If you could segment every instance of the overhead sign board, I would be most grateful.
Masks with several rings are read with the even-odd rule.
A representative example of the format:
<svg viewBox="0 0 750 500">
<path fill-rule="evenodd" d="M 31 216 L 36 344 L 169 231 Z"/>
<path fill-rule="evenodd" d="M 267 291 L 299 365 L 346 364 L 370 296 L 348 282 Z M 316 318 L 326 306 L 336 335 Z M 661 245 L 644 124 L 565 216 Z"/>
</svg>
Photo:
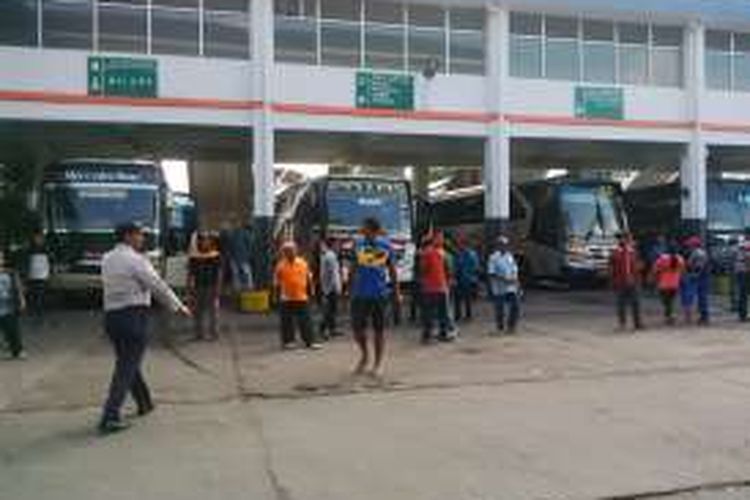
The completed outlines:
<svg viewBox="0 0 750 500">
<path fill-rule="evenodd" d="M 622 88 L 614 87 L 602 87 L 580 86 L 575 88 L 575 114 L 576 118 L 621 120 L 624 119 L 624 96 Z"/>
<path fill-rule="evenodd" d="M 414 77 L 410 75 L 391 73 L 379 73 L 362 71 L 356 74 L 356 107 L 361 108 L 370 108 L 404 110 L 414 110 Z"/>
<path fill-rule="evenodd" d="M 155 98 L 158 94 L 157 60 L 153 59 L 120 57 L 106 57 L 90 56 L 88 60 L 88 94 L 95 96 L 118 96 L 144 98 Z"/>
</svg>

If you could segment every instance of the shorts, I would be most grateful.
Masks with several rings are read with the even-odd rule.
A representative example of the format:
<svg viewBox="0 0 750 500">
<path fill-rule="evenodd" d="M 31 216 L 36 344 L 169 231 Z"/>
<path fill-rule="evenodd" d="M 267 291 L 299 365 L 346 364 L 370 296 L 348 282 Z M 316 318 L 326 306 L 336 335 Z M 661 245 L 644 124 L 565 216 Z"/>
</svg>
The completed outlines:
<svg viewBox="0 0 750 500">
<path fill-rule="evenodd" d="M 689 308 L 693 306 L 697 298 L 698 288 L 696 280 L 687 277 L 682 280 L 680 291 L 680 298 L 682 307 Z"/>
<path fill-rule="evenodd" d="M 354 331 L 364 331 L 370 321 L 374 331 L 384 331 L 385 321 L 385 309 L 386 305 L 384 299 L 374 298 L 354 298 L 351 305 L 352 325 Z"/>
</svg>

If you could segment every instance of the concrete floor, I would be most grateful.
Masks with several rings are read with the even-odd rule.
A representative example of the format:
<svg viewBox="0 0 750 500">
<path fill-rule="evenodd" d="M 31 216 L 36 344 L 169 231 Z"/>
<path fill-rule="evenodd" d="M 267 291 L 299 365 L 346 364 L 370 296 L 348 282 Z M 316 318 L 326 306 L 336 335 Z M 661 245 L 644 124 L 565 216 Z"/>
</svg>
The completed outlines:
<svg viewBox="0 0 750 500">
<path fill-rule="evenodd" d="M 655 302 L 647 307 L 651 329 L 640 334 L 613 333 L 610 300 L 607 292 L 530 292 L 524 327 L 518 338 L 488 337 L 492 325 L 486 318 L 464 326 L 458 344 L 418 347 L 414 328 L 394 331 L 387 376 L 381 381 L 348 376 L 355 354 L 348 339 L 338 339 L 319 352 L 279 352 L 272 321 L 226 315 L 224 336 L 219 343 L 188 343 L 177 321 L 171 332 L 158 328 L 146 368 L 159 410 L 123 434 L 99 439 L 93 431 L 111 367 L 111 351 L 98 330 L 99 317 L 83 311 L 53 313 L 43 331 L 28 331 L 30 361 L 0 363 L 0 499 L 149 499 L 368 500 L 624 499 L 733 500 L 750 498 L 750 416 L 750 331 L 721 312 L 712 328 L 660 328 Z"/>
</svg>

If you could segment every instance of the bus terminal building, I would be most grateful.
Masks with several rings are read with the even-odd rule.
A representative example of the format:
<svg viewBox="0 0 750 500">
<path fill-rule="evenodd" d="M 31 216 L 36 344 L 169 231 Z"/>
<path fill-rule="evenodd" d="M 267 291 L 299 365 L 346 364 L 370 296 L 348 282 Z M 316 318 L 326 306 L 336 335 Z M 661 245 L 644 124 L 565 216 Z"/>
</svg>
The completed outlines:
<svg viewBox="0 0 750 500">
<path fill-rule="evenodd" d="M 274 215 L 274 165 L 281 162 L 411 166 L 417 169 L 437 165 L 482 165 L 485 184 L 485 212 L 488 229 L 495 231 L 510 217 L 510 182 L 517 168 L 623 169 L 679 172 L 683 222 L 698 229 L 706 220 L 706 181 L 714 172 L 746 169 L 750 164 L 750 6 L 743 0 L 407 0 L 8 0 L 0 2 L 0 162 L 10 162 L 22 154 L 38 165 L 73 156 L 128 156 L 189 159 L 194 188 L 216 181 L 221 164 L 235 167 L 215 191 L 220 198 L 248 204 L 248 213 L 262 225 Z"/>
</svg>

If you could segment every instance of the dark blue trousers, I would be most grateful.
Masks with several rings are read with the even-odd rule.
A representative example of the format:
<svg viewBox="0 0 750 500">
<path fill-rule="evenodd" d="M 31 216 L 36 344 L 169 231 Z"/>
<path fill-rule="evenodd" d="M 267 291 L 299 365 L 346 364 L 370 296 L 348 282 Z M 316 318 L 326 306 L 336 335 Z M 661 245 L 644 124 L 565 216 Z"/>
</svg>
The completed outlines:
<svg viewBox="0 0 750 500">
<path fill-rule="evenodd" d="M 520 311 L 519 297 L 517 293 L 512 292 L 510 293 L 498 294 L 493 297 L 495 312 L 496 327 L 499 333 L 506 329 L 510 332 L 514 331 L 518 322 Z"/>
<path fill-rule="evenodd" d="M 740 321 L 746 321 L 748 316 L 748 292 L 750 277 L 750 273 L 744 272 L 735 274 L 737 296 L 738 314 Z"/>
<path fill-rule="evenodd" d="M 116 360 L 109 390 L 109 394 L 103 409 L 103 420 L 119 420 L 120 412 L 129 391 L 140 410 L 150 407 L 152 403 L 150 392 L 141 372 L 141 365 L 147 345 L 148 308 L 144 307 L 132 307 L 120 310 L 107 312 L 105 316 L 105 326 L 106 332 L 114 348 Z"/>
</svg>

